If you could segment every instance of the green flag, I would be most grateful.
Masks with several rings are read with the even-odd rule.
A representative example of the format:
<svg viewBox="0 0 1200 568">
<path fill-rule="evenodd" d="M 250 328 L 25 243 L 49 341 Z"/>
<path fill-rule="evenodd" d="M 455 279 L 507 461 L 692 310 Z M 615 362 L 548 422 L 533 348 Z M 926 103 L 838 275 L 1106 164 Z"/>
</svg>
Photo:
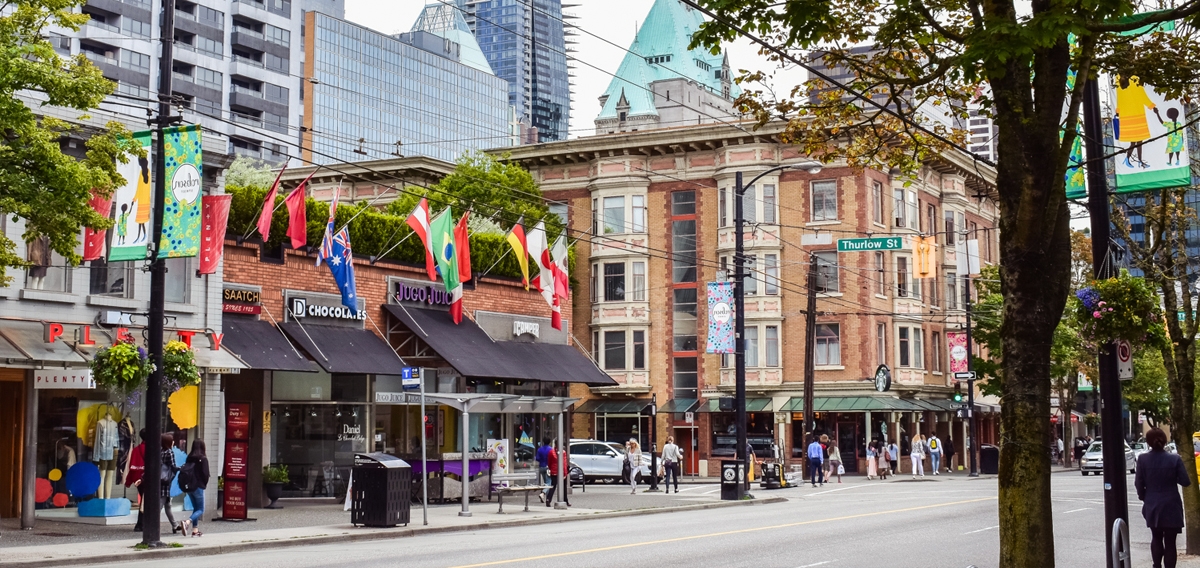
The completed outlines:
<svg viewBox="0 0 1200 568">
<path fill-rule="evenodd" d="M 458 265 L 458 256 L 454 234 L 454 224 L 451 213 L 451 208 L 448 207 L 430 223 L 430 240 L 438 269 L 444 283 L 447 292 L 451 292 L 459 286 Z"/>
</svg>

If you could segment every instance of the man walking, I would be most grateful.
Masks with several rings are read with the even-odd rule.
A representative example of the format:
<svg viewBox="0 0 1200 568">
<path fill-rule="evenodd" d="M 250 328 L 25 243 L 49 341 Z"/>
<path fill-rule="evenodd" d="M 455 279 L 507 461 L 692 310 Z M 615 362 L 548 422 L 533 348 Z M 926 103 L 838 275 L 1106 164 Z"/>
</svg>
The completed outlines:
<svg viewBox="0 0 1200 568">
<path fill-rule="evenodd" d="M 900 448 L 894 441 L 887 446 L 890 465 L 890 469 L 893 474 L 899 474 L 898 463 L 900 452 Z"/>
<path fill-rule="evenodd" d="M 819 480 L 822 486 L 824 483 L 823 475 L 824 457 L 824 450 L 818 440 L 814 439 L 807 448 L 807 454 L 810 465 L 810 480 L 814 488 L 817 486 Z"/>
<path fill-rule="evenodd" d="M 538 449 L 535 455 L 538 466 L 541 484 L 548 487 L 539 493 L 539 501 L 545 501 L 545 497 L 550 494 L 553 483 L 548 472 L 548 467 L 549 457 L 552 452 L 552 446 L 549 438 L 544 438 L 541 445 Z"/>
<path fill-rule="evenodd" d="M 931 432 L 927 442 L 929 447 L 932 469 L 935 476 L 939 475 L 941 461 L 943 453 L 942 443 L 935 433 Z"/>
</svg>

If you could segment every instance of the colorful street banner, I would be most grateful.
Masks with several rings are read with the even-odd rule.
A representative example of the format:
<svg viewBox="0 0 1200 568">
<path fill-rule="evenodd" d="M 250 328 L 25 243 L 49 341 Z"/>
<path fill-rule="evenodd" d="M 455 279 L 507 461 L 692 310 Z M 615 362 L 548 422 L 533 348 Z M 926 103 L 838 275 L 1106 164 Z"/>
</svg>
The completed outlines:
<svg viewBox="0 0 1200 568">
<path fill-rule="evenodd" d="M 199 255 L 202 218 L 201 196 L 202 190 L 202 149 L 201 132 L 199 124 L 169 128 L 164 131 L 165 141 L 165 176 L 167 181 L 164 199 L 164 214 L 158 258 L 193 257 Z"/>
<path fill-rule="evenodd" d="M 711 282 L 707 284 L 708 320 L 708 328 L 706 344 L 706 353 L 734 354 L 736 346 L 734 331 L 733 294 L 733 282 Z"/>
<path fill-rule="evenodd" d="M 1068 167 L 1065 174 L 1065 191 L 1067 199 L 1079 199 L 1086 198 L 1087 192 L 1085 171 L 1083 165 L 1083 116 L 1078 116 L 1076 123 L 1076 136 L 1072 145 L 1069 157 Z M 1070 66 L 1067 71 L 1067 93 L 1072 93 L 1075 87 L 1077 78 L 1077 70 Z M 1068 34 L 1068 40 L 1072 55 L 1076 55 L 1077 43 L 1077 37 L 1073 34 Z M 1063 117 L 1065 121 L 1069 109 L 1070 103 L 1070 96 L 1063 102 Z M 1060 132 L 1060 143 L 1064 136 L 1065 130 Z"/>
<path fill-rule="evenodd" d="M 117 170 L 124 179 L 125 183 L 114 190 L 112 201 L 112 217 L 114 224 L 110 239 L 108 260 L 112 262 L 146 259 L 150 233 L 153 229 L 152 220 L 153 202 L 152 198 L 151 137 L 151 131 L 134 133 L 134 140 L 141 145 L 146 157 L 129 156 L 128 163 L 117 163 Z"/>
<path fill-rule="evenodd" d="M 85 228 L 84 235 L 84 251 L 82 257 L 82 261 L 91 261 L 101 259 L 104 255 L 104 247 L 107 235 L 107 230 L 95 230 L 91 228 Z M 107 217 L 111 215 L 112 195 L 106 197 L 97 193 L 94 189 L 89 204 L 97 214 Z"/>
<path fill-rule="evenodd" d="M 1116 156 L 1116 193 L 1135 192 L 1191 185 L 1191 176 L 1185 122 L 1185 107 L 1181 101 L 1168 99 L 1157 93 L 1151 85 L 1144 84 L 1137 75 L 1126 77 L 1114 76 L 1111 90 L 1114 107 L 1113 129 L 1116 148 L 1121 153 Z M 1123 35 L 1138 36 L 1156 32 L 1168 32 L 1174 29 L 1173 21 L 1136 30 Z"/>
<path fill-rule="evenodd" d="M 223 254 L 223 248 L 232 196 L 228 194 L 204 196 L 202 200 L 203 221 L 202 238 L 202 246 L 198 273 L 203 274 L 215 274 Z"/>
<path fill-rule="evenodd" d="M 946 332 L 947 350 L 950 356 L 950 373 L 968 372 L 968 353 L 966 345 L 967 341 L 967 337 L 965 332 Z"/>
</svg>

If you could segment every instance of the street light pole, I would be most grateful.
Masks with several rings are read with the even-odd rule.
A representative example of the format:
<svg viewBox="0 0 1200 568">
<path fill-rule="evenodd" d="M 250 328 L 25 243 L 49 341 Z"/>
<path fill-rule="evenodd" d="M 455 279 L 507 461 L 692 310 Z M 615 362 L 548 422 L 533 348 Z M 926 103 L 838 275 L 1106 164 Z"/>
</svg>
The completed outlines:
<svg viewBox="0 0 1200 568">
<path fill-rule="evenodd" d="M 650 449 L 651 453 L 650 476 L 650 485 L 646 492 L 656 492 L 660 491 L 657 481 L 657 406 L 656 393 L 653 393 L 650 411 Z"/>
</svg>

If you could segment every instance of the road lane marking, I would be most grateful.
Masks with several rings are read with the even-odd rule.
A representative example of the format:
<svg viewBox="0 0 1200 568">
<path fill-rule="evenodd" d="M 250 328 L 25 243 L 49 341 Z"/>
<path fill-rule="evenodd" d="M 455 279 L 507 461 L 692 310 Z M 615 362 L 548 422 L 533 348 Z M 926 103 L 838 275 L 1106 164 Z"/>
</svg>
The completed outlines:
<svg viewBox="0 0 1200 568">
<path fill-rule="evenodd" d="M 705 485 L 697 485 L 697 486 L 685 488 L 686 489 L 677 490 L 677 492 L 683 492 L 704 488 L 707 486 Z"/>
<path fill-rule="evenodd" d="M 1064 512 L 1059 514 L 1067 514 L 1084 511 L 1086 510 L 1090 510 L 1090 508 L 1079 508 L 1081 509 L 1076 509 L 1069 511 Z"/>
<path fill-rule="evenodd" d="M 713 489 L 705 492 L 702 494 L 707 495 L 712 494 L 718 492 L 722 490 L 719 488 L 715 489 Z"/>
<path fill-rule="evenodd" d="M 834 560 L 830 560 L 828 561 L 824 561 L 811 564 L 803 565 L 796 568 L 811 568 L 828 564 L 836 561 Z"/>
<path fill-rule="evenodd" d="M 504 560 L 500 560 L 459 566 L 455 568 L 476 568 L 520 563 L 571 556 L 671 543 L 779 529 L 808 525 L 841 521 L 946 507 L 996 500 L 996 496 L 967 500 L 858 514 L 760 527 L 742 529 L 648 541 L 602 547 Z"/>
<path fill-rule="evenodd" d="M 850 486 L 846 487 L 828 490 L 810 494 L 807 496 L 813 496 L 836 492 L 848 490 L 853 489 L 872 487 L 871 485 L 864 484 L 862 485 Z"/>
<path fill-rule="evenodd" d="M 997 526 L 993 526 L 980 529 L 972 531 L 965 533 L 962 534 L 966 535 L 973 534 L 999 528 L 999 525 L 995 525 Z"/>
</svg>

